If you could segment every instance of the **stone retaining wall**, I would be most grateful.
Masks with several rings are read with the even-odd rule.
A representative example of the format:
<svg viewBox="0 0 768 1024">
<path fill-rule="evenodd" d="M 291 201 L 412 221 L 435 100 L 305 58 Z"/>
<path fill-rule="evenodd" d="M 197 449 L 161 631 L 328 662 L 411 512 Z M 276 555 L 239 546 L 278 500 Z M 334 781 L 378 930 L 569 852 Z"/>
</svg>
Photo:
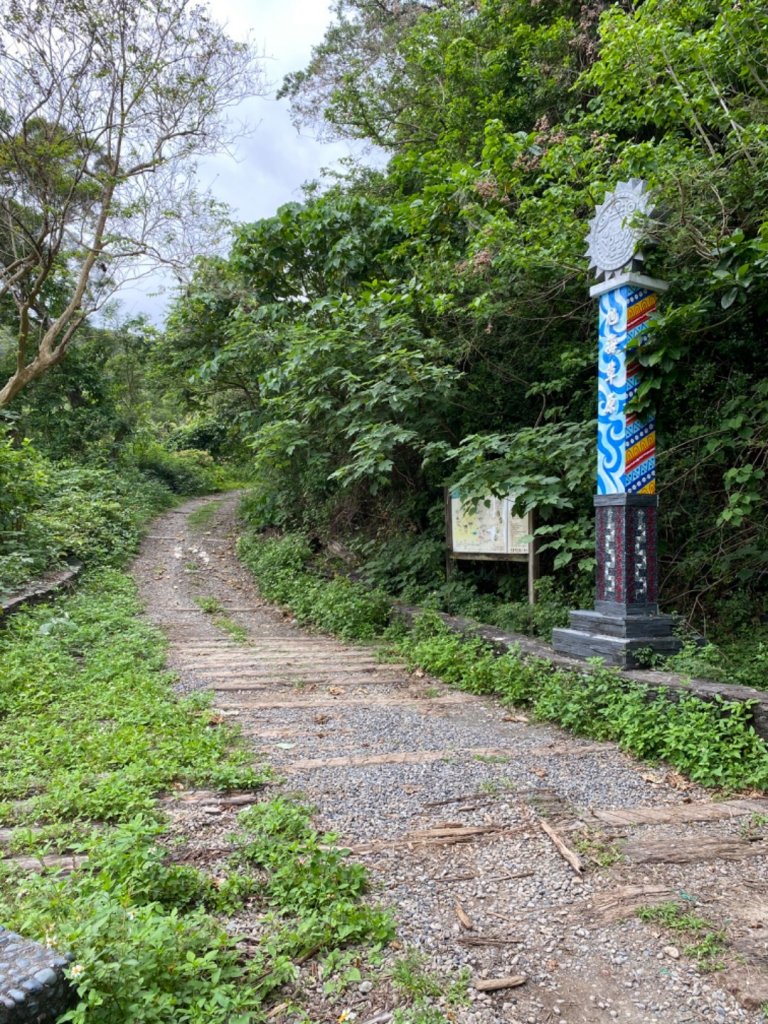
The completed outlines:
<svg viewBox="0 0 768 1024">
<path fill-rule="evenodd" d="M 749 702 L 751 706 L 752 724 L 763 740 L 768 741 L 768 691 L 737 685 L 732 685 L 690 678 L 671 672 L 644 670 L 611 670 L 629 682 L 645 685 L 650 695 L 664 688 L 673 699 L 675 694 L 688 693 L 703 700 L 712 701 L 719 697 L 726 701 Z M 548 660 L 554 667 L 582 673 L 593 671 L 588 663 L 555 652 L 551 646 L 540 640 L 509 632 L 462 617 L 438 613 L 441 619 L 451 631 L 484 641 L 499 654 L 508 653 L 511 648 L 518 648 L 522 656 Z M 394 611 L 409 624 L 423 612 L 422 608 L 396 603 Z"/>
<path fill-rule="evenodd" d="M 59 591 L 68 589 L 73 585 L 83 568 L 81 563 L 73 561 L 65 569 L 52 571 L 37 579 L 32 581 L 23 588 L 0 601 L 0 623 L 7 617 L 21 610 L 26 606 L 40 602 L 54 595 Z"/>
</svg>

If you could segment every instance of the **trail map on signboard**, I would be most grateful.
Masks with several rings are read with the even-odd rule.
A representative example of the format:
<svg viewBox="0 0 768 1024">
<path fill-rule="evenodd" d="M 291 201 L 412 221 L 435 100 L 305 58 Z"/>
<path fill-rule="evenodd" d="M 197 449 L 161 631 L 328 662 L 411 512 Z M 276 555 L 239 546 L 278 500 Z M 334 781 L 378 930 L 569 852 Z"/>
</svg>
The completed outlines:
<svg viewBox="0 0 768 1024">
<path fill-rule="evenodd" d="M 518 517 L 513 514 L 515 495 L 509 495 L 501 498 L 491 497 L 474 505 L 464 504 L 458 492 L 452 490 L 450 498 L 452 552 L 467 554 L 509 555 L 514 554 L 527 555 L 529 551 L 529 541 L 522 539 L 532 534 L 529 516 Z"/>
</svg>

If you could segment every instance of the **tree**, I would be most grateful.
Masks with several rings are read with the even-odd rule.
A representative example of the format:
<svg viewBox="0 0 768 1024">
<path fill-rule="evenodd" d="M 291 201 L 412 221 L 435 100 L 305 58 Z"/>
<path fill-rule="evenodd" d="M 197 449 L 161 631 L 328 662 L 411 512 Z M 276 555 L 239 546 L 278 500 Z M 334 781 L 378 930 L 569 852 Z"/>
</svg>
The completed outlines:
<svg viewBox="0 0 768 1024">
<path fill-rule="evenodd" d="M 309 124 L 327 136 L 362 139 L 395 153 L 440 149 L 448 161 L 480 155 L 484 126 L 490 119 L 501 119 L 511 130 L 524 130 L 544 115 L 553 123 L 574 105 L 573 87 L 578 75 L 595 60 L 598 17 L 607 6 L 627 7 L 627 0 L 550 0 L 545 4 L 522 0 L 337 0 L 333 7 L 334 19 L 321 43 L 314 47 L 307 68 L 286 76 L 280 94 L 290 99 L 296 124 Z"/>
<path fill-rule="evenodd" d="M 264 85 L 254 49 L 229 38 L 203 8 L 185 0 L 115 0 L 107 5 L 93 5 L 81 0 L 0 0 L 0 310 L 11 310 L 16 334 L 15 365 L 0 393 L 0 408 L 7 406 L 27 384 L 61 361 L 80 325 L 110 297 L 121 282 L 161 262 L 179 267 L 221 220 L 215 203 L 194 189 L 194 157 L 221 149 L 231 138 L 233 129 L 226 116 L 228 109 Z"/>
</svg>

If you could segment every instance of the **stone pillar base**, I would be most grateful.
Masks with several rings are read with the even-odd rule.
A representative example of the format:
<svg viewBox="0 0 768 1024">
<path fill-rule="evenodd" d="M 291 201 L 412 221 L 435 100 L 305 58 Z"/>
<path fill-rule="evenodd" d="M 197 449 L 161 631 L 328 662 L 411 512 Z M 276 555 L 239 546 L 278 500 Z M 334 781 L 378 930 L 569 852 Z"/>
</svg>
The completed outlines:
<svg viewBox="0 0 768 1024">
<path fill-rule="evenodd" d="M 609 665 L 627 669 L 641 667 L 635 653 L 644 649 L 665 656 L 677 653 L 683 644 L 673 635 L 674 619 L 658 612 L 657 595 L 656 494 L 621 494 L 596 496 L 596 550 L 597 570 L 595 610 L 571 611 L 569 628 L 554 629 L 552 641 L 555 652 L 581 659 L 600 657 Z"/>
<path fill-rule="evenodd" d="M 626 669 L 642 667 L 637 658 L 637 651 L 648 651 L 665 656 L 677 653 L 681 648 L 681 641 L 673 635 L 674 619 L 668 615 L 611 615 L 595 611 L 582 610 L 570 612 L 570 627 L 553 630 L 552 642 L 554 650 L 558 653 L 583 660 L 591 658 L 600 658 L 608 665 Z"/>
</svg>

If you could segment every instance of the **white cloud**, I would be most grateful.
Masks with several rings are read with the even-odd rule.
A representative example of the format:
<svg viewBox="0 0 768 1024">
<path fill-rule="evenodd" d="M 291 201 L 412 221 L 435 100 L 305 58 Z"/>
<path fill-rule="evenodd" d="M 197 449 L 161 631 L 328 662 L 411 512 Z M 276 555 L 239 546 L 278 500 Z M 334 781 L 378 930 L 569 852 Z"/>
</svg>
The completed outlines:
<svg viewBox="0 0 768 1024">
<path fill-rule="evenodd" d="M 233 119 L 253 129 L 235 145 L 231 153 L 213 156 L 200 161 L 198 172 L 200 185 L 232 208 L 235 221 L 247 222 L 270 216 L 284 203 L 301 199 L 301 185 L 320 177 L 323 168 L 335 166 L 345 157 L 362 154 L 362 147 L 344 143 L 320 142 L 307 132 L 299 133 L 292 123 L 287 101 L 273 98 L 286 73 L 302 69 L 309 61 L 312 46 L 320 42 L 332 17 L 325 0 L 209 0 L 210 11 L 217 20 L 226 26 L 234 38 L 251 40 L 265 56 L 265 73 L 272 84 L 267 97 L 250 99 L 233 111 Z M 170 288 L 173 282 L 161 275 L 154 275 L 140 285 L 124 289 L 118 296 L 126 315 L 145 314 L 158 323 L 162 321 L 170 296 L 153 294 L 165 284 Z"/>
</svg>

